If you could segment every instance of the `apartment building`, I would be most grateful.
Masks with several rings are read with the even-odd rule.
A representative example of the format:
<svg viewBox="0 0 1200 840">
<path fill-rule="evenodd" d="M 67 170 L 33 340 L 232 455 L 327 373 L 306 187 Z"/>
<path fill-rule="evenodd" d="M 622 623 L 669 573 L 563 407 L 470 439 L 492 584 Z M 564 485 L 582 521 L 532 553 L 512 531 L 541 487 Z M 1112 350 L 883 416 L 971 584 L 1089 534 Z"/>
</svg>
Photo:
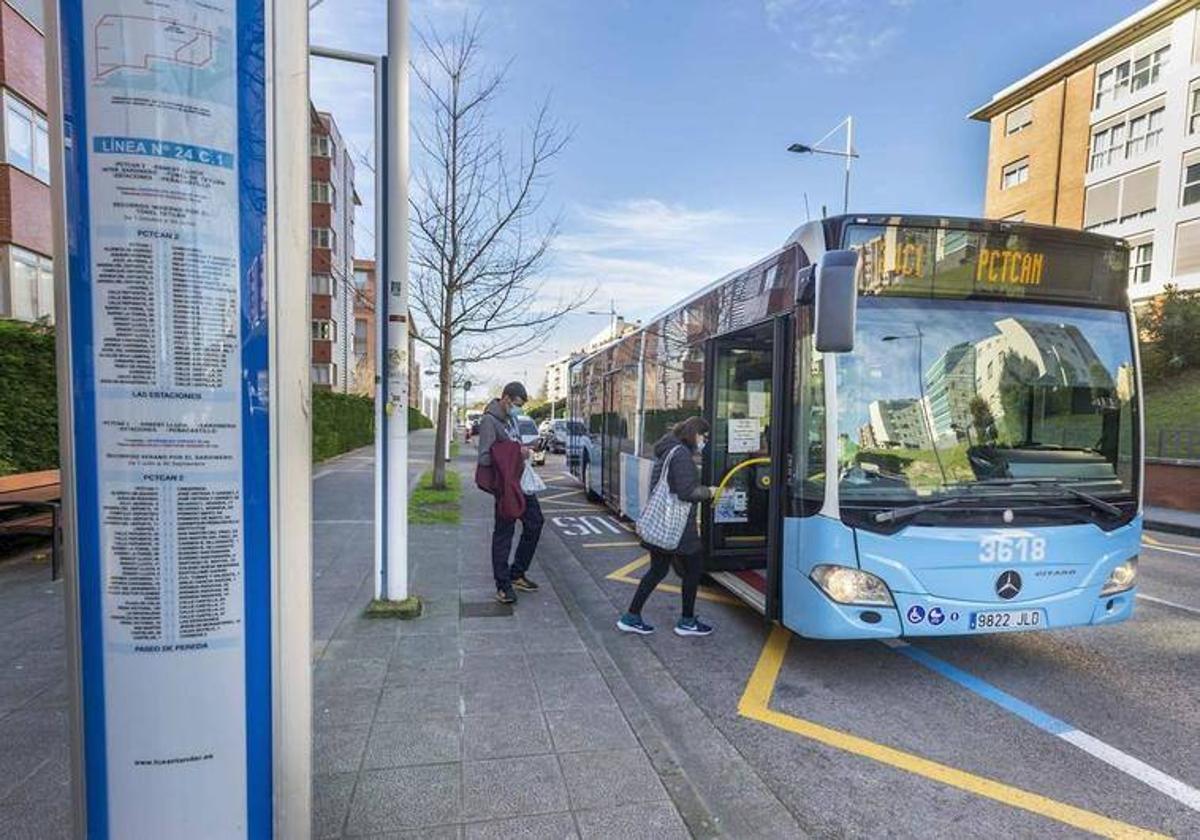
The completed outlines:
<svg viewBox="0 0 1200 840">
<path fill-rule="evenodd" d="M 1170 283 L 1186 289 L 1200 289 L 1200 13 L 1198 0 L 1159 0 L 993 95 L 990 101 L 969 115 L 990 125 L 985 214 L 990 217 L 1081 228 L 1125 239 L 1130 244 L 1130 295 L 1135 301 L 1152 297 Z"/>
<path fill-rule="evenodd" d="M 0 126 L 2 157 L 0 161 L 0 318 L 54 322 L 53 245 L 49 182 L 49 153 L 42 3 L 38 0 L 8 0 L 0 3 L 0 96 L 4 113 Z"/>
<path fill-rule="evenodd" d="M 361 203 L 354 187 L 354 164 L 349 150 L 332 115 L 310 107 L 311 245 L 310 285 L 311 301 L 311 374 L 313 387 L 347 393 L 353 390 L 355 362 L 353 347 L 355 302 L 354 263 L 354 208 Z"/>
<path fill-rule="evenodd" d="M 376 312 L 375 305 L 377 290 L 376 262 L 368 259 L 354 259 L 354 285 L 355 291 L 353 352 L 355 363 L 352 392 L 367 396 L 374 396 L 377 358 L 376 325 Z M 410 309 L 409 313 L 408 350 L 409 368 L 408 372 L 409 406 L 421 407 L 421 369 L 417 359 L 416 347 L 417 329 Z"/>
</svg>

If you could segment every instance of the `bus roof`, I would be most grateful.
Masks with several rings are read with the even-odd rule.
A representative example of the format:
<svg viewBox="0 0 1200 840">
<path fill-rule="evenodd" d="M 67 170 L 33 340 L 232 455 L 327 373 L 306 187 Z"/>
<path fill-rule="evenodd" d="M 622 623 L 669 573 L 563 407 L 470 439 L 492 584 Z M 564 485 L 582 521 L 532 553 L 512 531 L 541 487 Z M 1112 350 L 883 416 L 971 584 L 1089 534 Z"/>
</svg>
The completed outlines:
<svg viewBox="0 0 1200 840">
<path fill-rule="evenodd" d="M 752 271 L 793 247 L 798 247 L 804 256 L 803 266 L 816 261 L 827 251 L 839 247 L 845 228 L 851 225 L 888 225 L 994 233 L 1023 233 L 1098 248 L 1128 248 L 1126 240 L 1086 231 L 1041 224 L 974 217 L 868 213 L 864 214 L 845 214 L 808 222 L 795 229 L 779 248 L 750 264 L 729 272 L 647 319 L 639 329 L 611 341 L 571 363 L 572 368 L 606 352 L 619 342 L 642 333 L 711 292 Z"/>
</svg>

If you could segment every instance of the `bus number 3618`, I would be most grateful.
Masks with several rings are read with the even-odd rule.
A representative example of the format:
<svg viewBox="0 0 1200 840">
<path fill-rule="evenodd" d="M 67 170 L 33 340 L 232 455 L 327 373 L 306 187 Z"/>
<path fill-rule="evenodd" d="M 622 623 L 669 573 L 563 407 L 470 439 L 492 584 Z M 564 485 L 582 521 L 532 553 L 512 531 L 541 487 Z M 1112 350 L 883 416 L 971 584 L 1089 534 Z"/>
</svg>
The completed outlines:
<svg viewBox="0 0 1200 840">
<path fill-rule="evenodd" d="M 1035 536 L 1012 536 L 999 534 L 983 536 L 980 541 L 979 562 L 984 563 L 997 563 L 1001 564 L 1012 563 L 1041 562 L 1045 560 L 1046 542 L 1044 538 Z"/>
</svg>

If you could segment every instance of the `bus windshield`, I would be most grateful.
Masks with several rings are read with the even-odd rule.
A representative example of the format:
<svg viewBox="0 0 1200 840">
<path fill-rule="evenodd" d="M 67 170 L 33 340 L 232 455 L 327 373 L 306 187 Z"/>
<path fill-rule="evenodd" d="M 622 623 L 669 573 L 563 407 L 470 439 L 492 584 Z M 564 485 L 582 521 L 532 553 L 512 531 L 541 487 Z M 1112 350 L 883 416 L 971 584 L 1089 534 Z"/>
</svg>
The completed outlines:
<svg viewBox="0 0 1200 840">
<path fill-rule="evenodd" d="M 1135 499 L 1134 454 L 1136 395 L 1131 326 L 1127 315 L 1121 311 L 1029 303 L 867 297 L 860 299 L 854 352 L 837 356 L 839 484 L 841 500 L 849 507 L 895 506 L 966 495 L 1027 493 L 1062 496 L 1062 484 L 1111 501 Z"/>
</svg>

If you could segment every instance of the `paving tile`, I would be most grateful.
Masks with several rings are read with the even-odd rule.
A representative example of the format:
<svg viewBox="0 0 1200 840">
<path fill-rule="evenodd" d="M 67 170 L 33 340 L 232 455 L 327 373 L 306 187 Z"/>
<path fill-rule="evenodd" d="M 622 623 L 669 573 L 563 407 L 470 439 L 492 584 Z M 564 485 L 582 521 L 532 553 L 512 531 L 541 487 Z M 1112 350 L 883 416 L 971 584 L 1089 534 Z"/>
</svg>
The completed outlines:
<svg viewBox="0 0 1200 840">
<path fill-rule="evenodd" d="M 388 636 L 381 636 L 358 639 L 333 639 L 326 644 L 322 660 L 327 661 L 334 660 L 339 661 L 361 659 L 389 659 L 396 645 L 396 640 Z"/>
<path fill-rule="evenodd" d="M 574 840 L 579 837 L 575 827 L 575 822 L 570 813 L 559 813 L 467 824 L 465 828 L 465 840 Z M 640 836 L 634 833 L 623 836 L 628 837 Z"/>
<path fill-rule="evenodd" d="M 461 713 L 460 688 L 458 680 L 448 681 L 431 679 L 422 683 L 384 686 L 376 718 L 382 721 L 391 721 L 438 715 L 452 716 Z"/>
<path fill-rule="evenodd" d="M 552 753 L 552 744 L 542 714 L 536 711 L 524 711 L 505 714 L 468 715 L 464 718 L 463 745 L 464 757 L 469 760 L 490 759 Z"/>
<path fill-rule="evenodd" d="M 559 653 L 547 653 L 529 657 L 530 664 L 535 680 L 541 681 L 567 677 L 576 677 L 599 673 L 590 654 L 583 652 L 561 652 Z"/>
<path fill-rule="evenodd" d="M 598 674 L 542 680 L 538 685 L 543 709 L 548 710 L 581 707 L 615 707 L 616 703 L 603 678 Z"/>
<path fill-rule="evenodd" d="M 689 840 L 692 836 L 673 805 L 669 803 L 648 803 L 577 812 L 576 817 L 583 840 L 609 840 L 615 838 L 645 837 L 657 840 Z"/>
<path fill-rule="evenodd" d="M 570 753 L 559 756 L 573 806 L 577 809 L 607 807 L 667 799 L 667 794 L 646 755 L 639 749 Z"/>
<path fill-rule="evenodd" d="M 314 727 L 338 726 L 339 727 L 360 724 L 368 724 L 373 720 L 380 697 L 380 689 L 345 689 L 336 691 L 315 691 L 313 701 L 313 717 Z"/>
<path fill-rule="evenodd" d="M 555 751 L 560 753 L 595 750 L 634 749 L 640 745 L 620 710 L 616 708 L 576 707 L 545 712 Z"/>
<path fill-rule="evenodd" d="M 327 726 L 315 728 L 313 736 L 313 765 L 315 774 L 324 774 L 356 772 L 360 769 L 364 750 L 371 729 L 367 724 L 351 726 Z"/>
<path fill-rule="evenodd" d="M 468 680 L 463 683 L 462 690 L 465 713 L 469 715 L 484 714 L 498 714 L 525 711 L 537 706 L 539 702 L 538 694 L 532 683 L 508 684 L 485 680 L 475 681 Z"/>
<path fill-rule="evenodd" d="M 585 652 L 586 648 L 582 640 L 569 622 L 564 626 L 556 625 L 540 631 L 534 632 L 527 631 L 523 633 L 523 647 L 527 654 L 533 654 L 567 652 Z"/>
<path fill-rule="evenodd" d="M 450 824 L 459 822 L 460 773 L 458 764 L 445 764 L 366 771 L 361 774 L 349 810 L 346 834 L 352 836 L 375 834 L 382 832 Z"/>
<path fill-rule="evenodd" d="M 356 779 L 355 772 L 331 775 L 313 775 L 313 807 L 312 828 L 314 840 L 340 837 Z"/>
<path fill-rule="evenodd" d="M 483 632 L 479 631 L 469 632 L 464 631 L 462 637 L 464 653 L 488 653 L 506 655 L 522 653 L 522 635 L 516 632 L 496 631 Z"/>
<path fill-rule="evenodd" d="M 567 791 L 556 759 L 553 755 L 464 762 L 462 766 L 463 782 L 463 818 L 468 821 L 475 821 L 567 811 L 568 807 Z"/>
<path fill-rule="evenodd" d="M 351 659 L 318 662 L 313 671 L 313 682 L 314 690 L 328 689 L 336 691 L 363 688 L 376 689 L 382 687 L 387 669 L 387 659 L 373 659 L 355 658 Z"/>
<path fill-rule="evenodd" d="M 0 801 L 4 800 L 10 791 L 20 784 L 41 767 L 44 762 L 66 752 L 69 738 L 67 714 L 64 710 L 49 710 L 30 708 L 12 712 L 0 719 L 0 780 Z"/>
<path fill-rule="evenodd" d="M 363 768 L 369 769 L 455 762 L 461 758 L 462 719 L 457 716 L 440 716 L 436 717 L 418 717 L 397 721 L 376 721 L 366 745 L 366 750 Z"/>
<path fill-rule="evenodd" d="M 9 840 L 49 840 L 70 837 L 72 827 L 70 807 L 71 798 L 69 753 L 64 744 L 61 749 L 56 750 L 53 758 L 43 764 L 30 776 L 11 790 L 0 806 L 0 835 Z"/>
<path fill-rule="evenodd" d="M 459 825 L 445 825 L 447 826 L 428 827 L 415 830 L 386 832 L 369 835 L 369 840 L 461 840 L 463 828 Z"/>
</svg>

